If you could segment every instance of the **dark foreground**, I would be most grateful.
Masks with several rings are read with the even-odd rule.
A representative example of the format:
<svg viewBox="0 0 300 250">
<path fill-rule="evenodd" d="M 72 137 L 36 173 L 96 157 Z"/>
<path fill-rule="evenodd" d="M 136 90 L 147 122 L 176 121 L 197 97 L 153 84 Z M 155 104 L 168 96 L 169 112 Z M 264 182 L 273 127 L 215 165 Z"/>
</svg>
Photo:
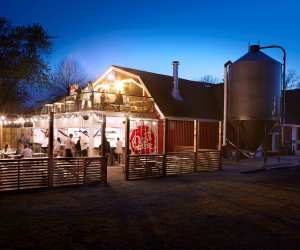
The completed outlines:
<svg viewBox="0 0 300 250">
<path fill-rule="evenodd" d="M 80 188 L 8 194 L 0 194 L 0 249 L 300 249 L 300 168 L 295 168 L 248 174 L 241 174 L 235 170 L 229 169 L 216 173 L 203 173 L 190 176 L 173 177 L 144 181 L 126 182 L 113 179 L 107 187 L 102 185 Z M 116 175 L 118 170 L 113 170 Z"/>
</svg>

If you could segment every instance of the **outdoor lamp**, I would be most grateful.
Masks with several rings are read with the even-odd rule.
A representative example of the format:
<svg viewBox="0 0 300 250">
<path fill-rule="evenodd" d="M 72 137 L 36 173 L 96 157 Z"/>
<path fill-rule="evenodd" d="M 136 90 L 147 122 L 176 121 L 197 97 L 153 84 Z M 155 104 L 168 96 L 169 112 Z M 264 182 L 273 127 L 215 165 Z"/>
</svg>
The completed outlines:
<svg viewBox="0 0 300 250">
<path fill-rule="evenodd" d="M 115 84 L 115 86 L 118 92 L 121 92 L 123 89 L 123 83 L 121 81 L 117 81 Z"/>
<path fill-rule="evenodd" d="M 104 91 L 108 91 L 109 87 L 109 85 L 107 84 L 103 84 L 102 87 Z"/>
<path fill-rule="evenodd" d="M 115 79 L 115 76 L 113 72 L 111 72 L 107 77 L 107 79 L 112 81 L 113 80 Z"/>
</svg>

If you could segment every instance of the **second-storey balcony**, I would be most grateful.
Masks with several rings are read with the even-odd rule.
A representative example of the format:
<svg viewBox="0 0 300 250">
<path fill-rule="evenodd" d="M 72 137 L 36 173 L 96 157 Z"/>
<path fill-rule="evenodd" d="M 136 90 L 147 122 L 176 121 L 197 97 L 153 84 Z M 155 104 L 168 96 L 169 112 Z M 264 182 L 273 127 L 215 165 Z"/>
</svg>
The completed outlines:
<svg viewBox="0 0 300 250">
<path fill-rule="evenodd" d="M 94 92 L 83 92 L 79 94 L 74 94 L 61 99 L 58 101 L 51 104 L 45 104 L 41 110 L 41 114 L 47 114 L 51 111 L 56 113 L 60 113 L 81 111 L 94 110 L 112 112 L 142 113 L 154 113 L 154 102 L 151 97 L 139 96 L 128 95 L 112 93 L 100 92 L 92 91 Z"/>
</svg>

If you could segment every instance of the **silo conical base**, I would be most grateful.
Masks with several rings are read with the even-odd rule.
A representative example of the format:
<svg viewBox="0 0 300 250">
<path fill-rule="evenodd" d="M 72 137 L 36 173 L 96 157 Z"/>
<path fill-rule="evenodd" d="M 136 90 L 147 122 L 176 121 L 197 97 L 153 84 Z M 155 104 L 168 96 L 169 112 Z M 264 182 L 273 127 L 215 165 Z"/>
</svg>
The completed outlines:
<svg viewBox="0 0 300 250">
<path fill-rule="evenodd" d="M 231 126 L 230 126 L 232 131 L 229 134 L 229 140 L 233 142 L 238 148 L 255 152 L 259 146 L 263 144 L 265 138 L 269 133 L 274 124 L 274 121 L 256 120 L 234 120 L 236 121 L 231 121 L 229 122 Z"/>
</svg>

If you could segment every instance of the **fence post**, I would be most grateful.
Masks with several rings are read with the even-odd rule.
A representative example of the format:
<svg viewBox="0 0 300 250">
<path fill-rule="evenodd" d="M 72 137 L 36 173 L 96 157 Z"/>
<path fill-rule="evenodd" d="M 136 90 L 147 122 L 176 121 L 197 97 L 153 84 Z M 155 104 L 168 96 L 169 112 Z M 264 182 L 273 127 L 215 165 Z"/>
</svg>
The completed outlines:
<svg viewBox="0 0 300 250">
<path fill-rule="evenodd" d="M 0 146 L 2 150 L 3 147 L 3 123 L 1 120 L 0 125 Z"/>
<path fill-rule="evenodd" d="M 221 151 L 222 145 L 222 123 L 223 122 L 219 121 L 219 125 L 218 136 L 218 150 Z"/>
<path fill-rule="evenodd" d="M 100 159 L 100 167 L 101 177 L 101 181 L 106 184 L 107 184 L 107 159 L 104 155 L 104 158 L 103 155 Z"/>
<path fill-rule="evenodd" d="M 103 120 L 101 130 L 101 136 L 102 134 L 101 141 L 101 156 L 104 157 L 105 157 L 105 153 L 106 145 L 107 141 L 106 143 L 106 115 L 103 115 Z"/>
<path fill-rule="evenodd" d="M 125 179 L 128 180 L 129 178 L 129 141 L 130 125 L 130 121 L 128 117 L 126 117 L 126 119 L 125 126 L 126 124 L 125 131 Z"/>
<path fill-rule="evenodd" d="M 54 129 L 54 112 L 50 112 L 49 117 L 49 129 L 48 146 L 48 186 L 50 189 L 53 185 L 53 153 Z"/>
<path fill-rule="evenodd" d="M 87 180 L 87 165 L 88 165 L 86 161 L 86 158 L 84 158 L 83 161 L 84 161 L 83 168 L 83 183 L 86 184 Z M 79 158 L 78 161 L 79 162 Z M 79 165 L 79 163 L 77 164 Z"/>
<path fill-rule="evenodd" d="M 168 120 L 166 117 L 164 120 L 164 125 L 163 129 L 164 127 L 163 134 L 164 132 L 163 139 L 163 176 L 166 176 L 167 174 L 167 151 L 168 135 Z"/>
<path fill-rule="evenodd" d="M 219 169 L 222 170 L 222 121 L 219 121 L 219 137 L 218 150 L 219 152 L 218 151 L 219 155 Z"/>
<path fill-rule="evenodd" d="M 79 180 L 80 166 L 80 161 L 78 157 L 77 162 L 77 166 L 75 174 L 76 172 L 76 180 L 77 186 L 79 184 Z M 85 162 L 84 160 L 83 167 L 86 168 Z"/>
<path fill-rule="evenodd" d="M 18 160 L 18 191 L 20 188 L 20 160 Z"/>
<path fill-rule="evenodd" d="M 219 170 L 220 170 L 224 169 L 222 167 L 222 155 L 220 151 L 219 152 Z"/>
<path fill-rule="evenodd" d="M 198 121 L 196 120 L 194 120 L 194 146 L 193 150 L 194 154 L 194 172 L 197 172 L 197 159 L 198 143 Z"/>
</svg>

